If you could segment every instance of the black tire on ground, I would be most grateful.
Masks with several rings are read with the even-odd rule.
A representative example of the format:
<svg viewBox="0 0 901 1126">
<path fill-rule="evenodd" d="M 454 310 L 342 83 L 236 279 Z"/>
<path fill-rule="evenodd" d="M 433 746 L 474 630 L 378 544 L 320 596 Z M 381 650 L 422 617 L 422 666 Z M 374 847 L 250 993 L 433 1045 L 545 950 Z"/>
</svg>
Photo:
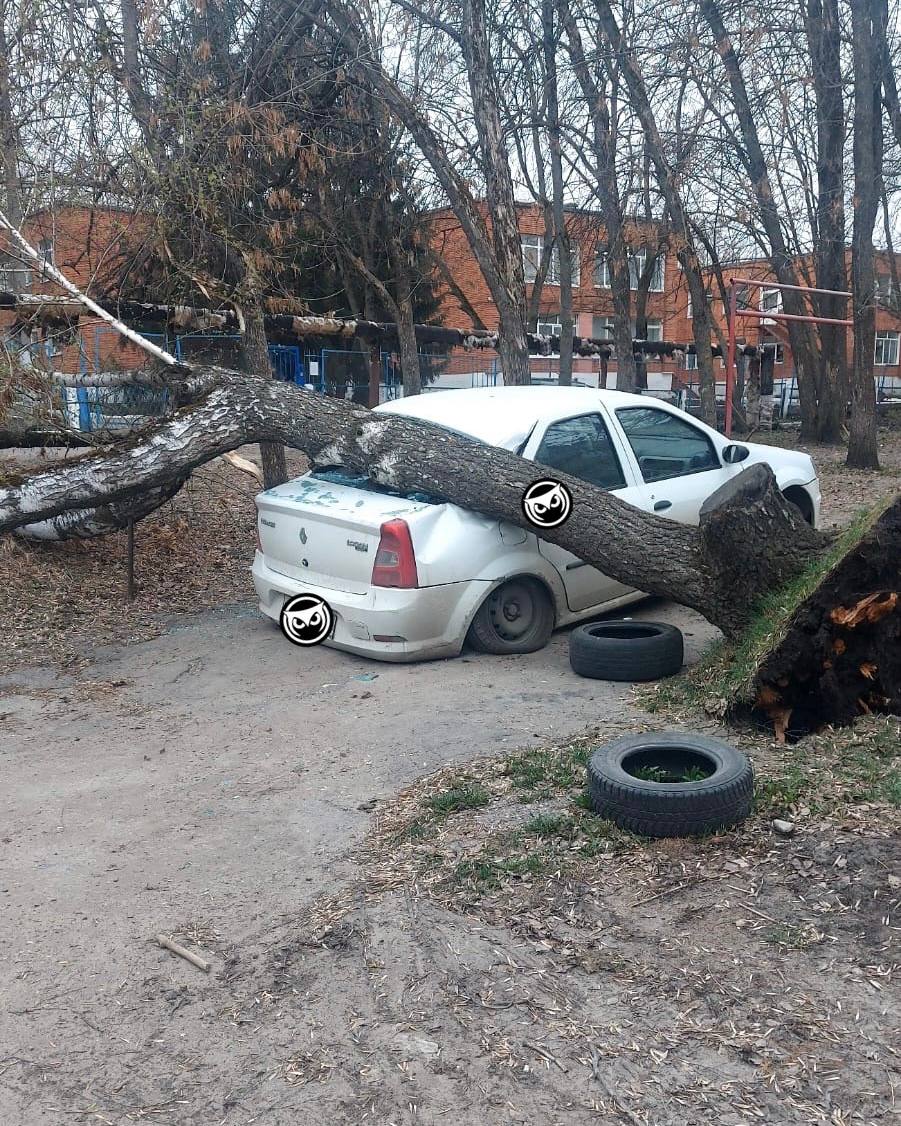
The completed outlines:
<svg viewBox="0 0 901 1126">
<path fill-rule="evenodd" d="M 682 632 L 670 624 L 633 620 L 614 620 L 591 623 L 578 627 L 570 634 L 570 663 L 575 673 L 588 678 L 631 682 L 653 680 L 673 675 L 681 670 L 684 651 Z"/>
<path fill-rule="evenodd" d="M 476 650 L 497 655 L 530 653 L 542 649 L 547 643 L 555 625 L 555 613 L 552 601 L 545 587 L 537 580 L 527 577 L 518 577 L 506 581 L 490 593 L 479 608 L 469 628 L 466 641 Z"/>
<path fill-rule="evenodd" d="M 596 749 L 590 757 L 587 772 L 591 805 L 599 815 L 632 832 L 651 837 L 678 837 L 713 832 L 744 819 L 751 811 L 753 790 L 753 768 L 747 756 L 725 742 L 694 733 L 663 732 L 621 737 Z M 703 772 L 708 775 L 700 780 L 652 781 L 647 775 L 678 777 Z M 636 777 L 634 771 L 644 773 L 646 777 Z"/>
</svg>

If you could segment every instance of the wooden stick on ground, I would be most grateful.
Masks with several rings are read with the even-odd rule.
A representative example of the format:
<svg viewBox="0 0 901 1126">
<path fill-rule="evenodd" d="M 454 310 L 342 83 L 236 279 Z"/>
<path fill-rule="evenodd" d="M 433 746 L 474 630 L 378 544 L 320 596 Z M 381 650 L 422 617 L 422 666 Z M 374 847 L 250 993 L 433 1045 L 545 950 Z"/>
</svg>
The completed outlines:
<svg viewBox="0 0 901 1126">
<path fill-rule="evenodd" d="M 235 468 L 253 477 L 261 484 L 263 483 L 263 476 L 262 469 L 248 459 L 232 451 L 221 454 L 223 460 L 227 461 Z"/>
<path fill-rule="evenodd" d="M 192 952 L 173 939 L 161 934 L 155 936 L 156 942 L 162 947 L 176 954 L 204 972 L 209 974 L 211 967 L 211 963 Z"/>
</svg>

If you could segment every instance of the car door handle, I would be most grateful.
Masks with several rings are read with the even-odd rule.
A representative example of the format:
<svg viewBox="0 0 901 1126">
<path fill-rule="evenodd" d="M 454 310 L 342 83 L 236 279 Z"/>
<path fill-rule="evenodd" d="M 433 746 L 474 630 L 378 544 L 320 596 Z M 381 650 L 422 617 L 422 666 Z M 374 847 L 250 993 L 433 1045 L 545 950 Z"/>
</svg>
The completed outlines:
<svg viewBox="0 0 901 1126">
<path fill-rule="evenodd" d="M 672 502 L 668 500 L 660 500 L 655 503 L 653 507 L 655 511 L 662 511 L 667 509 L 672 506 Z"/>
</svg>

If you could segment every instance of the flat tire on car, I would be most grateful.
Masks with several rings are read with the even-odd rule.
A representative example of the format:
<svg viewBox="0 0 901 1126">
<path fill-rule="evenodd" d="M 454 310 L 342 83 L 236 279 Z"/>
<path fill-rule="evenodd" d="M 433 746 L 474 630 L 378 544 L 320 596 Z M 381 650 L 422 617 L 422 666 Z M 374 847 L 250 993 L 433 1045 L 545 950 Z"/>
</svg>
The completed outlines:
<svg viewBox="0 0 901 1126">
<path fill-rule="evenodd" d="M 673 675 L 681 670 L 684 653 L 682 632 L 670 624 L 635 620 L 612 620 L 592 623 L 578 627 L 570 634 L 569 644 L 570 662 L 573 669 L 580 676 L 596 679 L 633 682 L 654 680 Z"/>
<path fill-rule="evenodd" d="M 728 743 L 696 733 L 664 732 L 620 737 L 594 750 L 587 766 L 588 790 L 592 808 L 601 816 L 630 831 L 649 837 L 678 837 L 710 833 L 737 823 L 751 812 L 753 792 L 753 770 L 749 758 Z"/>
<path fill-rule="evenodd" d="M 482 652 L 499 655 L 530 653 L 541 649 L 547 644 L 555 624 L 554 606 L 545 587 L 537 580 L 527 577 L 517 577 L 506 581 L 492 591 L 481 604 L 469 628 L 467 639 L 472 648 Z"/>
</svg>

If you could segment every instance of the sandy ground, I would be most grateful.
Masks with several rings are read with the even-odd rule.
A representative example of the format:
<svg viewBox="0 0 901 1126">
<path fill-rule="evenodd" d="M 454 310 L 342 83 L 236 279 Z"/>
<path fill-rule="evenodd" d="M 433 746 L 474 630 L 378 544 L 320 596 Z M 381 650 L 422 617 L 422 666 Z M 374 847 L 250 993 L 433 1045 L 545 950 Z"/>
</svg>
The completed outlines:
<svg viewBox="0 0 901 1126">
<path fill-rule="evenodd" d="M 397 794 L 437 769 L 564 738 L 589 726 L 608 734 L 654 723 L 632 703 L 627 686 L 581 680 L 568 669 L 565 633 L 540 654 L 519 658 L 471 658 L 413 666 L 381 665 L 325 649 L 297 650 L 249 609 L 238 607 L 196 615 L 150 642 L 97 649 L 75 672 L 25 667 L 0 680 L 0 734 L 4 780 L 0 936 L 6 970 L 0 1032 L 0 1121 L 18 1126 L 146 1122 L 171 1124 L 436 1123 L 451 1114 L 458 1123 L 880 1123 L 892 1120 L 899 1058 L 891 1043 L 893 938 L 888 874 L 898 857 L 892 841 L 855 821 L 781 843 L 765 826 L 699 853 L 692 843 L 600 857 L 594 875 L 517 885 L 531 907 L 512 909 L 498 898 L 423 891 L 414 875 L 385 863 L 385 833 L 366 834 L 390 818 Z M 710 627 L 680 608 L 651 603 L 636 612 L 677 622 L 686 630 L 690 661 L 711 636 Z M 150 941 L 159 932 L 176 935 L 214 963 L 208 977 Z M 809 915 L 816 940 L 784 943 L 772 931 L 806 935 Z M 493 805 L 477 816 L 511 816 Z"/>
</svg>

